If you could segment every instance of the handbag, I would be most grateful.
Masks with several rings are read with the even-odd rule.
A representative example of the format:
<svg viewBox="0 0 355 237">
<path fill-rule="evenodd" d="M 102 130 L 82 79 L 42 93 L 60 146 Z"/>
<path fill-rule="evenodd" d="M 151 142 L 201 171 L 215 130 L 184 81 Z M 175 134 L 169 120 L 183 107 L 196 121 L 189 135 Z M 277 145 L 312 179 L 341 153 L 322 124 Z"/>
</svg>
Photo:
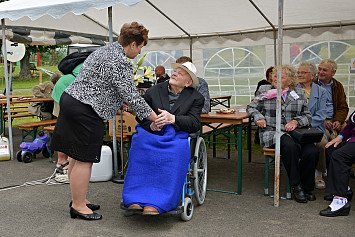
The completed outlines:
<svg viewBox="0 0 355 237">
<path fill-rule="evenodd" d="M 323 136 L 323 132 L 313 127 L 304 127 L 300 128 L 297 128 L 290 132 L 289 133 L 294 140 L 300 144 L 315 143 L 316 143 L 321 141 Z"/>
</svg>

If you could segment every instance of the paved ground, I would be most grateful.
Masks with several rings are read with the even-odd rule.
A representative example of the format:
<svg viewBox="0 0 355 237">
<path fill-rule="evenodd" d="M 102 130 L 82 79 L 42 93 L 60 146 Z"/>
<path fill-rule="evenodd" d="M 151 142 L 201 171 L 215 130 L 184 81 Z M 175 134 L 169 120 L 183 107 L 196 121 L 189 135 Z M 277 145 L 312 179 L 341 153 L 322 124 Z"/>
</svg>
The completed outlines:
<svg viewBox="0 0 355 237">
<path fill-rule="evenodd" d="M 236 195 L 209 191 L 204 205 L 200 206 L 195 205 L 195 212 L 191 221 L 183 222 L 178 215 L 153 217 L 137 216 L 125 217 L 119 207 L 123 185 L 110 182 L 90 183 L 88 197 L 93 203 L 101 204 L 101 210 L 97 212 L 103 215 L 103 220 L 91 222 L 70 218 L 68 205 L 70 200 L 70 194 L 69 185 L 39 185 L 8 190 L 0 192 L 0 237 L 37 236 L 151 236 L 355 236 L 355 214 L 354 207 L 348 217 L 326 218 L 317 214 L 329 204 L 323 200 L 324 191 L 318 190 L 314 191 L 318 200 L 301 205 L 293 200 L 281 200 L 279 208 L 274 207 L 272 198 L 263 196 L 264 178 L 264 165 L 256 163 L 248 163 L 244 156 L 243 167 L 243 195 Z M 0 162 L 0 188 L 7 186 L 23 184 L 24 182 L 42 179 L 50 176 L 54 170 L 54 164 L 49 163 L 47 159 L 40 156 L 36 160 L 27 164 L 16 161 L 6 161 Z M 235 191 L 236 187 L 236 153 L 231 154 L 235 157 L 230 160 L 212 159 L 209 151 L 208 178 L 208 187 Z M 20 132 L 15 128 L 14 133 L 14 146 L 16 152 L 20 142 Z M 281 194 L 285 195 L 285 173 L 282 173 Z M 253 161 L 263 162 L 263 157 L 259 154 L 253 154 Z M 351 186 L 355 189 L 355 180 L 351 178 Z"/>
</svg>

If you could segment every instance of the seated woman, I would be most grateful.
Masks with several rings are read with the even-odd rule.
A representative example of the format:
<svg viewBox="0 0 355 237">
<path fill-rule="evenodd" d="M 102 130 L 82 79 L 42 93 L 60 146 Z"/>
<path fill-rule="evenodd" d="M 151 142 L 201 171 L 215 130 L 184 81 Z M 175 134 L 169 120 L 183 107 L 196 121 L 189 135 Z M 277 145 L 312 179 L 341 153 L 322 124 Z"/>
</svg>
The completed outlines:
<svg viewBox="0 0 355 237">
<path fill-rule="evenodd" d="M 200 128 L 200 116 L 204 103 L 204 97 L 192 87 L 197 86 L 199 82 L 195 74 L 196 70 L 195 66 L 190 62 L 186 62 L 182 64 L 172 63 L 174 70 L 169 80 L 158 84 L 147 90 L 144 96 L 146 101 L 154 111 L 159 114 L 157 119 L 153 122 L 145 119 L 136 126 L 136 134 L 133 136 L 129 159 L 129 164 L 126 176 L 122 195 L 124 204 L 130 209 L 143 210 L 143 215 L 155 215 L 175 209 L 179 203 L 190 157 L 190 150 L 187 140 L 189 133 L 197 132 Z"/>
<path fill-rule="evenodd" d="M 312 118 L 307 105 L 307 99 L 304 91 L 296 86 L 297 82 L 296 71 L 292 65 L 284 65 L 282 68 L 281 89 L 282 87 L 281 112 L 281 158 L 287 172 L 295 200 L 301 203 L 305 203 L 309 200 L 315 200 L 315 196 L 312 193 L 314 186 L 314 174 L 318 153 L 314 144 L 299 144 L 287 133 L 292 131 L 297 127 L 310 126 Z M 257 92 L 255 98 L 248 106 L 247 111 L 251 117 L 253 117 L 256 124 L 260 129 L 260 145 L 263 147 L 274 147 L 276 140 L 275 136 L 276 132 L 276 98 L 277 78 L 277 71 L 273 70 L 273 84 L 261 86 Z"/>
<path fill-rule="evenodd" d="M 297 73 L 299 83 L 298 87 L 303 89 L 307 97 L 308 105 L 310 111 L 312 115 L 312 121 L 311 126 L 316 128 L 323 132 L 323 137 L 321 141 L 315 144 L 317 148 L 319 153 L 319 157 L 316 168 L 315 175 L 315 187 L 319 189 L 325 189 L 325 183 L 321 173 L 326 173 L 326 165 L 325 146 L 328 141 L 326 135 L 325 124 L 324 122 L 326 118 L 326 107 L 327 93 L 325 89 L 319 86 L 313 82 L 317 72 L 317 66 L 312 62 L 304 61 L 300 63 Z"/>
</svg>

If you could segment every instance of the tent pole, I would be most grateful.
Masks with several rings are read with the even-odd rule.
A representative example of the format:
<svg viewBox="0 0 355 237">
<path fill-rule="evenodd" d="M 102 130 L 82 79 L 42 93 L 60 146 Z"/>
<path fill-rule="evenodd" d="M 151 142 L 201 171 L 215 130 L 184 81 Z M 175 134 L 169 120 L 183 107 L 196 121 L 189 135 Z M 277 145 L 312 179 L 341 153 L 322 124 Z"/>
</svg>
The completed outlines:
<svg viewBox="0 0 355 237">
<path fill-rule="evenodd" d="M 281 87 L 282 67 L 282 63 L 283 41 L 283 0 L 279 0 L 278 9 L 278 50 L 277 73 L 277 84 L 276 119 L 276 140 L 275 163 L 275 171 L 274 194 L 274 206 L 277 207 L 279 206 L 279 190 L 280 168 L 280 144 L 281 122 Z"/>
<path fill-rule="evenodd" d="M 113 182 L 118 183 L 122 183 L 123 181 L 123 171 L 119 176 L 118 170 L 118 166 L 117 147 L 116 128 L 116 116 L 114 116 L 112 120 L 112 124 L 113 144 L 113 150 L 114 170 L 114 176 L 112 179 Z M 108 8 L 108 15 L 109 35 L 109 44 L 113 43 L 113 37 L 112 18 L 112 6 Z M 123 149 L 122 145 L 123 143 L 123 139 L 122 137 L 123 135 L 121 131 L 121 161 L 123 160 Z M 121 129 L 122 131 L 122 118 L 121 120 Z M 122 167 L 123 167 L 123 162 L 121 162 Z M 122 109 L 121 112 L 122 114 Z"/>
<path fill-rule="evenodd" d="M 2 27 L 2 40 L 4 61 L 5 79 L 6 92 L 7 102 L 8 122 L 9 136 L 10 148 L 10 152 L 11 160 L 13 160 L 13 146 L 12 127 L 11 115 L 10 106 L 10 92 L 8 76 L 7 59 L 6 41 L 5 32 L 5 18 L 1 19 Z M 3 126 L 3 124 L 0 125 Z M 5 131 L 5 126 L 4 129 Z"/>
</svg>

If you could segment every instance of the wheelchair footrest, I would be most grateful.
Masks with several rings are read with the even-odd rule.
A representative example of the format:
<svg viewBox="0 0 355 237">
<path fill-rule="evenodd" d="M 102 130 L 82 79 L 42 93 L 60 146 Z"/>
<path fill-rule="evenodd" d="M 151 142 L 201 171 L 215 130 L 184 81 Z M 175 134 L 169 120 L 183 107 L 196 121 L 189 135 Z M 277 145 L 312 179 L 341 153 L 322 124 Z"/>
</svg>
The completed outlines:
<svg viewBox="0 0 355 237">
<path fill-rule="evenodd" d="M 121 202 L 120 207 L 120 208 L 126 212 L 126 214 L 131 215 L 138 214 L 142 215 L 143 211 L 141 210 L 136 210 L 128 209 L 128 207 L 123 204 L 125 203 Z M 178 206 L 177 208 L 168 212 L 161 213 L 158 215 L 170 215 L 181 214 L 183 211 L 183 206 Z"/>
</svg>

